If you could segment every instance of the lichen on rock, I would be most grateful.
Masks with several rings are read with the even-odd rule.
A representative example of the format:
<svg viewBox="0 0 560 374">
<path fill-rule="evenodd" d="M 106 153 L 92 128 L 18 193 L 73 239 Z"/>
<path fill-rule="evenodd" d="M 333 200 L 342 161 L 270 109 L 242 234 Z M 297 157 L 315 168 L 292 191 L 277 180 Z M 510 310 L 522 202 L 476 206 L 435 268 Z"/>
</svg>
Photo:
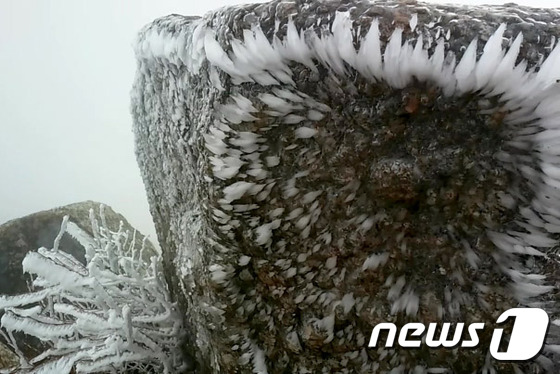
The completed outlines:
<svg viewBox="0 0 560 374">
<path fill-rule="evenodd" d="M 137 154 L 164 255 L 165 266 L 172 293 L 182 305 L 189 334 L 184 350 L 196 359 L 198 372 L 313 373 L 426 373 L 435 368 L 459 374 L 494 368 L 501 373 L 556 372 L 559 367 L 557 327 L 552 325 L 543 352 L 529 363 L 496 362 L 488 354 L 492 325 L 501 312 L 516 306 L 540 306 L 556 321 L 558 317 L 558 233 L 560 229 L 560 158 L 558 151 L 560 80 L 559 11 L 512 6 L 459 7 L 409 2 L 338 1 L 282 1 L 223 8 L 199 18 L 174 15 L 159 19 L 141 30 L 136 47 L 138 70 L 131 99 Z M 481 345 L 473 349 L 441 349 L 367 348 L 372 327 L 381 322 L 418 322 L 485 322 L 489 328 L 481 336 Z"/>
</svg>

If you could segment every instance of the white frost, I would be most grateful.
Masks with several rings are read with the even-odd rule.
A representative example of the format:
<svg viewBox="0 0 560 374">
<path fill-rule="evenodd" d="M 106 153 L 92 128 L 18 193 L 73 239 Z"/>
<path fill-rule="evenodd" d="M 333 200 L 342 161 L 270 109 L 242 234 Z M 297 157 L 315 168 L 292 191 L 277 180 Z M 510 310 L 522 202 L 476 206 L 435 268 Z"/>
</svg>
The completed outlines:
<svg viewBox="0 0 560 374">
<path fill-rule="evenodd" d="M 305 139 L 310 138 L 316 135 L 318 131 L 315 129 L 308 127 L 303 126 L 295 130 L 295 137 L 298 138 Z"/>
</svg>

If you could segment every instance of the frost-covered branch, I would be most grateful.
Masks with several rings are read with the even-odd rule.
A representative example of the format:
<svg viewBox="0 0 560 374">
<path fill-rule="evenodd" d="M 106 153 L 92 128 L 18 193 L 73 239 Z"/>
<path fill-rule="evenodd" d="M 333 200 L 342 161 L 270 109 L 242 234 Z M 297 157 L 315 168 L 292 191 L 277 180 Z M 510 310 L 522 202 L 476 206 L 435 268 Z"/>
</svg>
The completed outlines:
<svg viewBox="0 0 560 374">
<path fill-rule="evenodd" d="M 91 209 L 90 214 L 93 237 L 65 217 L 52 249 L 40 248 L 35 252 L 29 252 L 23 261 L 23 269 L 34 276 L 32 291 L 26 294 L 13 296 L 0 296 L 0 309 L 3 313 L 0 332 L 20 357 L 20 367 L 11 369 L 8 373 L 51 373 L 64 374 L 72 372 L 81 373 L 97 373 L 102 372 L 121 373 L 136 369 L 142 372 L 170 373 L 181 372 L 184 368 L 179 348 L 181 341 L 181 318 L 169 297 L 161 266 L 161 258 L 154 256 L 149 263 L 143 261 L 143 242 L 138 250 L 134 233 L 131 239 L 120 225 L 118 231 L 108 230 L 102 206 L 100 210 L 101 226 Z M 20 331 L 46 342 L 51 347 L 38 356 L 28 361 L 19 350 L 13 335 L 13 331 Z M 61 237 L 68 233 L 84 246 L 86 253 L 86 265 L 80 262 L 60 248 Z"/>
</svg>

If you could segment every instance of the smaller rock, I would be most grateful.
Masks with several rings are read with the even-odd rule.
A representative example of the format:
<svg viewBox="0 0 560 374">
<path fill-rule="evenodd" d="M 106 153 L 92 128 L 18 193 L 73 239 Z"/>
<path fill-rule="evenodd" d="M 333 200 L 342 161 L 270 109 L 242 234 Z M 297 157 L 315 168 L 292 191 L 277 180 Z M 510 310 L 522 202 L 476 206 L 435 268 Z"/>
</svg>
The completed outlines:
<svg viewBox="0 0 560 374">
<path fill-rule="evenodd" d="M 19 364 L 19 360 L 16 354 L 11 351 L 8 347 L 1 343 L 0 344 L 0 370 L 5 369 L 9 369 L 15 367 Z"/>
</svg>

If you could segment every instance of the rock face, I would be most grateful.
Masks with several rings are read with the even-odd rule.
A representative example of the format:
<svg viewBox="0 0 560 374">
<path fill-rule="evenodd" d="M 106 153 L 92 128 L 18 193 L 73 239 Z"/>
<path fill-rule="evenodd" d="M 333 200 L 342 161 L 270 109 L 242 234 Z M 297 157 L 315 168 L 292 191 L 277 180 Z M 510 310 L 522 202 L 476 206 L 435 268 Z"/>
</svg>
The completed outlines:
<svg viewBox="0 0 560 374">
<path fill-rule="evenodd" d="M 551 326 L 544 350 L 529 362 L 495 362 L 487 350 L 497 316 L 516 305 L 544 307 L 552 321 L 558 318 L 559 267 L 556 254 L 560 229 L 560 157 L 558 152 L 560 80 L 559 11 L 505 5 L 498 7 L 457 7 L 402 1 L 314 1 L 296 0 L 222 8 L 201 18 L 173 15 L 156 20 L 141 31 L 136 48 L 138 70 L 131 100 L 138 158 L 163 252 L 171 290 L 181 304 L 189 331 L 184 351 L 195 360 L 197 373 L 410 373 L 443 372 L 464 373 L 496 369 L 499 373 L 560 371 L 556 325 Z M 368 348 L 372 328 L 380 322 L 444 322 L 487 323 L 476 349 Z"/>
<path fill-rule="evenodd" d="M 68 214 L 71 220 L 83 230 L 92 235 L 92 230 L 88 212 L 93 208 L 97 213 L 101 204 L 90 200 L 36 213 L 10 221 L 0 226 L 0 295 L 15 295 L 28 292 L 28 282 L 30 285 L 30 276 L 22 272 L 22 261 L 28 252 L 36 250 L 41 247 L 52 248 L 53 242 L 60 230 L 63 217 Z M 64 235 L 61 240 L 60 247 L 80 261 L 85 264 L 85 250 L 80 243 L 69 235 Z M 22 334 L 17 337 L 22 352 L 29 358 L 33 357 L 45 349 L 41 342 L 31 337 Z M 124 229 L 133 232 L 134 228 L 129 224 L 125 217 L 106 206 L 104 211 L 108 227 L 117 229 L 122 220 Z M 153 254 L 155 250 L 149 241 L 146 244 L 146 254 Z M 136 239 L 140 241 L 145 237 L 139 232 Z"/>
</svg>

